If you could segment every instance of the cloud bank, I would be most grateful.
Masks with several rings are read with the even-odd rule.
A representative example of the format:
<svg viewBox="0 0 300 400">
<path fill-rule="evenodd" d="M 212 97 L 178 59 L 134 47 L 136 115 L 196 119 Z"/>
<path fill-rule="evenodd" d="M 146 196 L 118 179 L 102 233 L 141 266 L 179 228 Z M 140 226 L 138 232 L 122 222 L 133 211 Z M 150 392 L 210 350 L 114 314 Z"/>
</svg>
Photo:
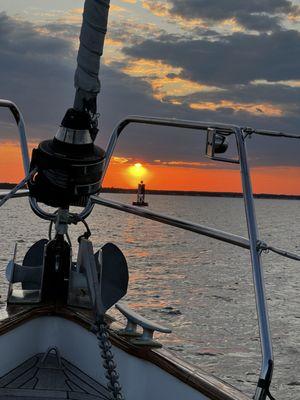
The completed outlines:
<svg viewBox="0 0 300 400">
<path fill-rule="evenodd" d="M 182 22 L 197 18 L 201 21 L 222 23 L 234 18 L 246 31 L 219 32 L 209 28 L 193 26 L 187 36 L 178 24 L 178 33 L 168 33 L 167 25 L 158 29 L 152 23 L 128 19 L 128 24 L 112 21 L 106 52 L 109 56 L 101 71 L 102 91 L 100 100 L 101 128 L 100 144 L 105 145 L 110 132 L 117 121 L 129 114 L 141 114 L 199 120 L 214 120 L 258 127 L 298 132 L 300 124 L 300 54 L 300 34 L 298 30 L 283 28 L 282 23 L 284 16 L 298 16 L 298 9 L 292 2 L 284 0 L 256 1 L 243 2 L 231 0 L 224 4 L 213 0 L 169 0 L 164 2 L 170 16 L 180 17 Z M 13 99 L 23 109 L 32 140 L 42 139 L 53 136 L 66 109 L 72 105 L 74 93 L 73 85 L 79 24 L 64 23 L 60 20 L 37 25 L 11 17 L 2 12 L 0 16 L 0 97 Z M 148 160 L 161 159 L 168 160 L 178 159 L 189 162 L 198 162 L 199 148 L 176 131 L 167 137 L 147 127 L 146 147 L 141 138 L 141 129 L 133 129 L 128 140 L 124 139 L 119 152 L 128 155 L 135 153 Z M 261 139 L 250 144 L 253 162 L 257 165 L 276 165 L 282 153 L 282 164 L 300 165 L 296 145 Z M 1 116 L 4 120 L 6 137 L 11 137 L 11 130 L 3 112 Z M 268 154 L 264 155 L 267 142 Z"/>
</svg>

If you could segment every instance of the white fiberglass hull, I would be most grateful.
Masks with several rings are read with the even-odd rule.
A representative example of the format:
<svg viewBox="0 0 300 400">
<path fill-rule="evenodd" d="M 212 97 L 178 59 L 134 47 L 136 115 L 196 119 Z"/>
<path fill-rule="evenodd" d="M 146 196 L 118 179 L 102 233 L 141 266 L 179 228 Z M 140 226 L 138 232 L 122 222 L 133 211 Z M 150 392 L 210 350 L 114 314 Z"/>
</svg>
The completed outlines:
<svg viewBox="0 0 300 400">
<path fill-rule="evenodd" d="M 177 367 L 175 361 L 173 367 L 164 350 L 147 351 L 142 358 L 133 355 L 114 343 L 112 339 L 115 358 L 125 399 L 130 400 L 164 400 L 168 399 L 177 400 L 203 400 L 207 399 L 222 400 L 247 400 L 248 398 L 241 393 L 220 381 L 206 375 L 198 374 L 199 386 L 197 389 L 197 371 L 190 369 L 188 365 L 183 363 Z M 80 324 L 60 316 L 50 315 L 52 316 L 41 316 L 26 320 L 4 333 L 0 337 L 0 352 L 1 356 L 0 373 L 1 378 L 32 357 L 45 352 L 50 348 L 56 347 L 59 351 L 61 357 L 66 360 L 91 378 L 106 387 L 106 380 L 96 336 Z M 182 377 L 176 377 L 175 369 L 181 373 Z M 152 363 L 151 352 L 156 361 Z M 162 366 L 158 367 L 158 359 Z"/>
</svg>

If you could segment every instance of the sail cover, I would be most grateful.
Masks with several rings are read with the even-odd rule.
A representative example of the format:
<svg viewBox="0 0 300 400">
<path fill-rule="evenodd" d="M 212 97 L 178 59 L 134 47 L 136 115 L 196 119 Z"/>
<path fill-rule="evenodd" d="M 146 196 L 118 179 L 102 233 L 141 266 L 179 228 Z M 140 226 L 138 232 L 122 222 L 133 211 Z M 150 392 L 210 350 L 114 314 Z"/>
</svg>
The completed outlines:
<svg viewBox="0 0 300 400">
<path fill-rule="evenodd" d="M 74 108 L 81 111 L 86 110 L 94 114 L 96 113 L 96 99 L 100 89 L 99 71 L 100 69 L 100 59 L 103 53 L 104 41 L 107 28 L 110 0 L 85 0 L 83 20 L 80 37 L 80 45 L 77 60 L 77 67 L 75 75 L 75 84 L 76 92 Z"/>
</svg>

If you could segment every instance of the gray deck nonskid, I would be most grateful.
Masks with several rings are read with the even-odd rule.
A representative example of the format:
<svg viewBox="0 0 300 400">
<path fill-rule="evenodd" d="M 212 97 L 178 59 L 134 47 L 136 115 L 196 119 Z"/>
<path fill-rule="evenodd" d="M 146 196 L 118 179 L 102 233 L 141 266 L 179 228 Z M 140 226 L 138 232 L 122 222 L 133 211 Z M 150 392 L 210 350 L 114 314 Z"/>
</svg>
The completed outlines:
<svg viewBox="0 0 300 400">
<path fill-rule="evenodd" d="M 51 400 L 57 399 L 104 400 L 108 400 L 110 397 L 107 389 L 84 373 L 65 359 L 61 359 L 61 367 L 58 366 L 56 355 L 50 354 L 47 357 L 46 362 L 42 363 L 43 354 L 38 354 L 14 369 L 0 379 L 0 400 L 11 400 L 15 399 L 20 400 L 36 399 Z"/>
</svg>

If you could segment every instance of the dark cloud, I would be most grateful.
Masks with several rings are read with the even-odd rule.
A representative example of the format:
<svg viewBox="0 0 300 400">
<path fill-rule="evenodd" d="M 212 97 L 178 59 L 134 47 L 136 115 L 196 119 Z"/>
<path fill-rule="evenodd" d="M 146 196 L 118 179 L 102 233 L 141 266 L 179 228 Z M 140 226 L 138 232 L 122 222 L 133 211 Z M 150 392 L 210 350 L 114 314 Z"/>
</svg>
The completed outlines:
<svg viewBox="0 0 300 400">
<path fill-rule="evenodd" d="M 23 112 L 28 127 L 29 139 L 53 137 L 66 109 L 72 105 L 74 96 L 73 79 L 75 68 L 76 52 L 70 37 L 64 34 L 68 28 L 65 24 L 49 24 L 45 26 L 36 27 L 32 24 L 13 19 L 4 13 L 0 13 L 0 98 L 7 98 L 17 103 Z M 103 66 L 101 71 L 102 87 L 102 92 L 99 100 L 101 116 L 101 133 L 99 140 L 104 146 L 108 137 L 117 121 L 129 114 L 174 115 L 174 106 L 161 103 L 153 98 L 150 85 L 111 68 Z M 2 110 L 1 114 L 2 126 L 1 138 L 12 138 L 11 133 L 14 128 L 8 129 L 7 122 L 11 122 L 11 119 L 6 119 L 7 112 Z M 69 31 L 69 35 L 73 36 L 78 28 Z"/>
<path fill-rule="evenodd" d="M 212 41 L 207 39 L 191 40 L 185 40 L 181 38 L 172 36 L 165 36 L 156 40 L 147 40 L 137 46 L 124 49 L 127 54 L 134 57 L 158 60 L 162 60 L 174 66 L 183 68 L 184 77 L 203 83 L 223 86 L 235 84 L 246 84 L 254 80 L 264 79 L 270 81 L 292 80 L 300 79 L 300 32 L 292 30 L 267 34 L 253 35 L 238 33 Z"/>
<path fill-rule="evenodd" d="M 214 20 L 223 20 L 242 13 L 246 13 L 250 14 L 257 13 L 265 13 L 272 14 L 281 13 L 289 13 L 293 12 L 297 9 L 295 5 L 293 5 L 292 1 L 286 0 L 251 0 L 247 1 L 235 0 L 228 0 L 224 1 L 216 0 L 169 0 L 173 7 L 172 11 L 188 18 L 202 17 Z"/>
<path fill-rule="evenodd" d="M 9 17 L 3 12 L 0 15 L 0 44 L 3 55 L 20 52 L 25 57 L 45 59 L 45 56 L 54 53 L 59 56 L 67 56 L 71 54 L 71 47 L 69 43 L 63 39 L 56 38 L 46 35 L 39 34 L 38 29 L 31 24 L 23 21 L 19 21 Z"/>
<path fill-rule="evenodd" d="M 299 114 L 300 102 L 300 87 L 292 87 L 280 83 L 276 84 L 265 84 L 261 83 L 259 84 L 237 85 L 232 85 L 228 88 L 220 92 L 199 92 L 185 97 L 185 99 L 188 103 L 200 101 L 209 102 L 216 102 L 222 100 L 232 101 L 238 103 L 258 103 L 256 104 L 264 103 L 271 104 L 275 106 L 279 106 L 287 112 Z M 183 98 L 174 97 L 173 99 L 178 100 Z"/>
<path fill-rule="evenodd" d="M 4 13 L 0 13 L 0 98 L 7 98 L 16 102 L 23 111 L 29 130 L 32 139 L 52 136 L 61 120 L 66 109 L 72 105 L 74 95 L 73 78 L 75 69 L 76 53 L 73 42 L 69 39 L 78 33 L 78 27 L 69 27 L 63 24 L 52 24 L 36 27 L 32 24 L 13 19 Z M 102 95 L 100 99 L 103 131 L 110 132 L 116 122 L 127 114 L 133 114 L 138 112 L 154 114 L 159 102 L 153 99 L 151 88 L 147 84 L 107 67 L 102 67 L 101 76 L 103 83 Z M 5 120 L 6 112 L 1 111 L 1 118 Z M 11 131 L 5 136 L 10 137 Z M 1 133 L 2 139 L 6 133 Z M 163 107 L 169 111 L 168 106 Z"/>
<path fill-rule="evenodd" d="M 300 111 L 300 88 L 292 88 L 282 85 L 259 85 L 237 86 L 225 92 L 209 93 L 201 93 L 177 99 L 184 102 L 181 107 L 159 102 L 152 98 L 152 91 L 149 85 L 119 72 L 104 69 L 102 76 L 103 85 L 101 109 L 104 119 L 103 129 L 100 143 L 105 144 L 112 126 L 110 121 L 117 121 L 127 115 L 145 115 L 186 119 L 204 121 L 217 121 L 241 125 L 299 133 L 298 128 L 300 124 L 300 114 L 294 107 Z M 205 141 L 205 135 L 172 129 L 144 127 L 138 126 L 126 129 L 117 148 L 118 156 L 139 157 L 150 162 L 154 159 L 169 160 L 178 159 L 188 161 L 203 161 Z M 300 141 L 288 141 L 277 139 L 256 138 L 248 142 L 250 158 L 253 165 L 267 166 L 274 165 L 299 165 L 299 157 Z M 204 101 L 218 102 L 223 99 L 235 102 L 272 102 L 273 98 L 277 98 L 276 104 L 280 105 L 288 103 L 293 106 L 293 113 L 280 117 L 271 117 L 263 113 L 254 115 L 244 111 L 236 111 L 230 108 L 224 108 L 217 111 L 205 110 L 193 110 L 188 107 L 191 102 Z"/>
<path fill-rule="evenodd" d="M 52 137 L 66 109 L 71 106 L 74 94 L 73 83 L 76 55 L 74 44 L 64 32 L 66 27 L 55 24 L 39 27 L 9 17 L 2 13 L 0 17 L 0 97 L 11 99 L 17 103 L 23 111 L 29 128 L 30 139 Z M 129 114 L 139 114 L 199 120 L 216 120 L 268 128 L 286 129 L 291 130 L 300 125 L 299 117 L 293 115 L 282 118 L 270 118 L 266 115 L 254 116 L 244 112 L 236 112 L 231 109 L 221 109 L 216 112 L 207 110 L 196 111 L 189 108 L 188 97 L 182 107 L 158 101 L 154 98 L 151 86 L 137 78 L 133 78 L 113 68 L 104 66 L 101 73 L 102 85 L 102 93 L 99 100 L 101 116 L 101 133 L 98 142 L 105 146 L 109 135 L 117 121 Z M 119 147 L 120 154 L 137 155 L 148 160 L 159 159 L 174 159 L 198 161 L 203 151 L 203 141 L 196 136 L 170 129 L 166 135 L 159 129 L 137 127 L 126 131 Z M 134 55 L 152 59 L 161 59 L 184 68 L 184 74 L 196 77 L 199 81 L 203 81 L 201 74 L 209 81 L 209 67 L 216 76 L 222 77 L 222 61 L 221 46 L 218 42 L 216 58 L 219 70 L 212 68 L 213 52 L 208 41 L 197 42 L 203 52 L 202 42 L 206 44 L 208 69 L 205 75 L 203 71 L 196 75 L 197 67 L 204 68 L 201 62 L 207 57 L 198 57 L 198 47 L 191 41 L 181 42 L 172 37 L 165 35 L 162 40 L 148 41 L 127 52 Z M 269 145 L 270 155 L 266 157 L 262 148 L 256 148 L 255 159 L 256 164 L 271 164 L 278 163 L 278 149 L 282 150 L 284 146 L 275 145 Z M 227 92 L 226 96 L 242 101 L 247 98 L 247 93 L 237 85 L 233 85 L 231 94 Z M 291 102 L 296 102 L 299 91 L 282 88 L 281 101 L 286 97 Z M 266 100 L 270 89 L 269 97 L 276 96 L 275 89 L 266 87 L 263 92 L 261 87 L 257 94 Z M 296 149 L 291 146 L 282 162 L 296 164 L 291 155 Z M 232 76 L 236 71 L 229 64 L 227 73 Z M 212 95 L 215 101 L 220 100 L 225 93 Z M 230 78 L 226 77 L 218 80 L 223 84 L 230 82 Z M 256 71 L 255 59 L 248 65 Z M 255 99 L 255 87 L 249 96 Z M 202 100 L 195 95 L 194 101 Z M 5 137 L 5 133 L 1 132 L 1 138 Z M 290 45 L 288 36 L 286 46 Z M 183 60 L 188 54 L 189 60 Z M 71 37 L 76 32 L 70 32 Z M 245 40 L 246 36 L 238 40 Z M 228 62 L 225 56 L 224 63 Z M 257 72 L 253 75 L 258 78 Z"/>
<path fill-rule="evenodd" d="M 74 66 L 72 61 L 75 56 L 71 43 L 63 38 L 43 34 L 31 24 L 8 17 L 5 13 L 0 13 L 0 97 L 12 99 L 22 108 L 26 119 L 35 136 L 45 136 L 45 130 L 50 129 L 53 122 L 60 119 L 64 109 L 72 101 L 72 73 Z"/>
<path fill-rule="evenodd" d="M 78 39 L 80 31 L 80 25 L 63 23 L 65 24 L 59 23 L 50 23 L 43 25 L 43 29 L 44 29 L 51 35 L 57 37 L 62 37 L 65 39 Z"/>
<path fill-rule="evenodd" d="M 300 88 L 281 84 L 282 80 L 300 80 L 300 58 L 298 49 L 300 48 L 300 34 L 296 31 L 282 31 L 269 34 L 252 35 L 239 33 L 214 39 L 186 40 L 174 35 L 164 36 L 154 40 L 147 40 L 137 46 L 125 49 L 127 55 L 140 59 L 159 60 L 173 66 L 182 68 L 181 77 L 209 85 L 222 87 L 223 91 L 213 92 L 199 92 L 189 96 L 177 98 L 183 103 L 179 108 L 185 111 L 191 119 L 210 120 L 215 120 L 258 127 L 266 129 L 274 129 L 299 133 L 300 119 Z M 289 142 L 282 142 L 260 139 L 260 146 L 255 146 L 256 141 L 251 142 L 253 151 L 255 150 L 255 164 L 268 165 L 276 164 L 280 159 L 282 163 L 299 165 L 298 157 L 299 145 Z M 229 105 L 213 110 L 206 109 L 198 110 L 188 110 L 190 103 L 206 102 L 219 103 L 223 101 L 229 101 L 240 104 L 257 104 L 256 114 L 247 111 L 247 106 L 242 109 L 237 109 Z M 262 103 L 283 111 L 282 115 L 273 114 L 260 107 Z M 252 84 L 256 80 L 264 80 L 280 83 L 274 84 Z M 266 143 L 268 148 L 266 153 Z"/>
<path fill-rule="evenodd" d="M 295 6 L 292 1 L 286 0 L 251 0 L 247 1 L 235 0 L 228 0 L 224 1 L 214 0 L 168 0 L 172 7 L 170 13 L 188 19 L 200 18 L 206 20 L 214 22 L 225 21 L 223 20 L 234 18 L 247 29 L 262 31 L 274 30 L 279 28 L 279 20 L 277 15 L 282 17 L 290 13 L 299 14 L 299 7 Z"/>
<path fill-rule="evenodd" d="M 248 30 L 252 30 L 260 32 L 265 32 L 279 30 L 281 29 L 280 20 L 280 18 L 276 16 L 272 16 L 261 14 L 252 14 L 240 13 L 240 14 L 236 16 L 236 21 L 241 25 Z"/>
<path fill-rule="evenodd" d="M 121 17 L 116 21 L 111 21 L 109 25 L 108 33 L 108 37 L 114 40 L 119 41 L 131 44 L 129 45 L 134 45 L 143 41 L 145 37 L 151 38 L 155 38 L 162 35 L 166 34 L 166 31 L 157 27 L 150 23 L 137 22 L 136 20 L 131 20 L 127 18 Z"/>
</svg>

